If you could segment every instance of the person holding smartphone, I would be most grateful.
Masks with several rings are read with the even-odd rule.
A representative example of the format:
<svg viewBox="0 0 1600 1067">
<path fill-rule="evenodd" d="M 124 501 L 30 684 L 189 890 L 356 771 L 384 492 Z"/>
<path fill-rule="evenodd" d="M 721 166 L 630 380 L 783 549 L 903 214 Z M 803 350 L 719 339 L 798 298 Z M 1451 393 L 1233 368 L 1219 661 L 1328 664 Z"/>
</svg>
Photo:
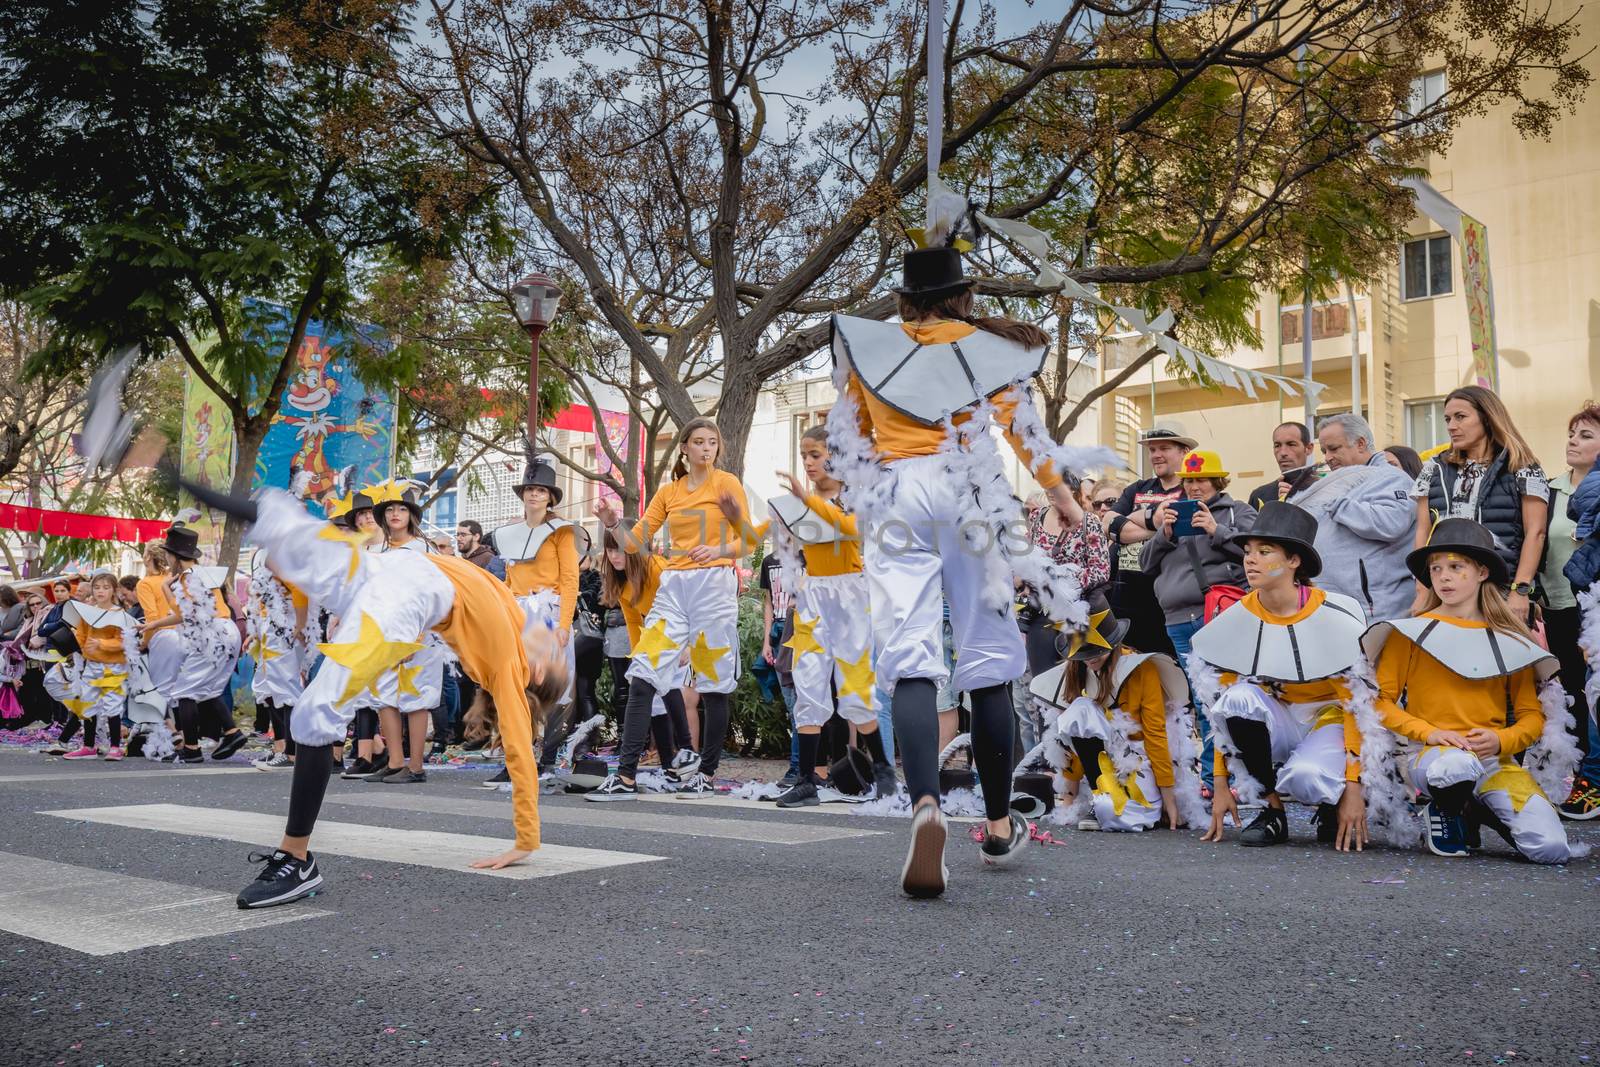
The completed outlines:
<svg viewBox="0 0 1600 1067">
<path fill-rule="evenodd" d="M 1253 528 L 1257 511 L 1225 493 L 1230 479 L 1216 452 L 1194 449 L 1181 460 L 1179 472 L 1184 497 L 1159 504 L 1153 517 L 1154 535 L 1146 543 L 1141 559 L 1142 569 L 1154 576 L 1155 594 L 1164 614 L 1166 630 L 1180 662 L 1186 669 L 1193 635 L 1204 623 L 1206 593 L 1214 585 L 1242 585 L 1244 576 L 1242 564 L 1243 551 L 1232 539 Z M 1200 721 L 1204 747 L 1202 758 L 1202 792 L 1208 795 L 1212 787 L 1212 752 L 1207 723 Z"/>
</svg>

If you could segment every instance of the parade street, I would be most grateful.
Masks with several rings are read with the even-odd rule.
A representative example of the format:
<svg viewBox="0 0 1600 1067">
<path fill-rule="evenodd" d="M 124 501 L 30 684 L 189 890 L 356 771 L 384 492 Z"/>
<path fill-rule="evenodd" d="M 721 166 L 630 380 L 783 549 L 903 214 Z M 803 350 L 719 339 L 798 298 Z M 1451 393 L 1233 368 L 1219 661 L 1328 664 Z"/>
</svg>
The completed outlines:
<svg viewBox="0 0 1600 1067">
<path fill-rule="evenodd" d="M 426 789 L 334 781 L 317 835 L 325 891 L 289 907 L 239 912 L 233 895 L 255 873 L 245 854 L 277 839 L 290 778 L 239 766 L 63 765 L 30 753 L 0 754 L 0 1062 L 11 1064 L 740 1064 L 1013 1064 L 1584 1063 L 1597 1053 L 1582 1013 L 1553 1007 L 1595 1003 L 1600 931 L 1586 912 L 1600 887 L 1592 862 L 1549 868 L 1514 861 L 1501 843 L 1473 862 L 1376 848 L 1360 855 L 1320 855 L 1304 810 L 1295 811 L 1292 844 L 1270 850 L 1199 844 L 1196 834 L 1101 835 L 1042 825 L 1065 844 L 1032 847 L 1017 869 L 982 871 L 965 822 L 951 823 L 951 889 L 942 900 L 911 902 L 896 887 L 907 821 L 854 815 L 841 804 L 788 813 L 751 800 L 654 798 L 604 806 L 561 795 L 541 797 L 544 847 L 527 866 L 489 874 L 465 869 L 509 834 L 509 796 L 479 788 L 489 769 L 439 768 Z M 1574 841 L 1600 842 L 1600 824 L 1569 824 Z"/>
</svg>

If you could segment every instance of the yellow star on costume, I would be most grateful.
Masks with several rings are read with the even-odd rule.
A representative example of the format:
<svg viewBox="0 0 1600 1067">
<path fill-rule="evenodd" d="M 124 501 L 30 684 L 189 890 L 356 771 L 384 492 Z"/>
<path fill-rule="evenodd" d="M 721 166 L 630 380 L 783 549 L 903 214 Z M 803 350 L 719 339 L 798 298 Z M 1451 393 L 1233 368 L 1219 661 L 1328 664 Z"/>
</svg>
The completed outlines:
<svg viewBox="0 0 1600 1067">
<path fill-rule="evenodd" d="M 1479 786 L 1478 791 L 1480 795 L 1495 791 L 1504 791 L 1510 800 L 1513 812 L 1520 813 L 1525 805 L 1531 797 L 1545 795 L 1531 775 L 1522 768 L 1514 765 L 1500 768 L 1492 774 Z"/>
<path fill-rule="evenodd" d="M 284 653 L 273 649 L 267 644 L 264 636 L 257 639 L 252 648 L 252 657 L 258 666 L 273 659 L 280 658 Z"/>
<path fill-rule="evenodd" d="M 98 689 L 106 691 L 120 691 L 127 677 L 126 673 L 115 674 L 111 673 L 106 673 L 97 678 L 90 681 L 90 685 Z"/>
<path fill-rule="evenodd" d="M 421 663 L 411 666 L 401 663 L 396 667 L 397 681 L 397 695 L 420 695 L 420 691 L 415 684 L 415 680 L 424 667 Z"/>
<path fill-rule="evenodd" d="M 338 703 L 343 704 L 365 690 L 376 692 L 376 683 L 383 673 L 423 647 L 421 642 L 397 642 L 387 640 L 376 620 L 363 610 L 361 615 L 359 636 L 356 641 L 340 643 L 319 643 L 318 648 L 332 661 L 346 668 L 351 673 Z"/>
<path fill-rule="evenodd" d="M 1137 783 L 1137 775 L 1129 775 L 1125 788 L 1117 779 L 1114 765 L 1108 753 L 1102 751 L 1099 756 L 1099 767 L 1100 773 L 1095 782 L 1096 791 L 1110 796 L 1115 814 L 1121 815 L 1130 799 L 1139 805 L 1147 808 L 1151 806 L 1148 800 L 1143 794 Z"/>
<path fill-rule="evenodd" d="M 1069 656 L 1075 655 L 1086 646 L 1101 648 L 1112 652 L 1111 646 L 1102 633 L 1100 628 L 1105 619 L 1111 614 L 1108 609 L 1090 616 L 1089 625 L 1086 631 L 1074 633 L 1070 640 Z"/>
<path fill-rule="evenodd" d="M 714 683 L 721 681 L 715 669 L 717 663 L 729 650 L 731 646 L 714 647 L 710 645 L 703 630 L 698 636 L 690 651 L 689 658 L 694 671 Z"/>
<path fill-rule="evenodd" d="M 60 702 L 75 715 L 82 718 L 85 712 L 97 702 L 94 700 L 84 700 L 72 698 L 66 698 Z"/>
<path fill-rule="evenodd" d="M 843 683 L 839 688 L 838 695 L 841 700 L 853 694 L 870 707 L 872 699 L 872 694 L 875 684 L 875 673 L 870 662 L 871 650 L 867 649 L 856 662 L 847 661 L 839 657 L 835 657 L 842 675 Z"/>
<path fill-rule="evenodd" d="M 665 635 L 666 619 L 659 619 L 642 631 L 638 643 L 629 655 L 645 655 L 653 668 L 659 666 L 663 656 L 678 649 L 680 645 Z"/>
<path fill-rule="evenodd" d="M 360 554 L 368 540 L 368 534 L 355 532 L 346 532 L 332 525 L 326 525 L 319 530 L 318 539 L 328 541 L 345 543 L 351 547 L 351 556 L 346 580 L 353 580 L 356 576 L 361 558 Z"/>
<path fill-rule="evenodd" d="M 793 650 L 796 662 L 806 652 L 824 652 L 823 646 L 816 640 L 814 629 L 820 624 L 820 616 L 809 620 L 797 612 L 795 617 L 794 632 L 788 641 L 783 642 L 783 646 Z"/>
</svg>

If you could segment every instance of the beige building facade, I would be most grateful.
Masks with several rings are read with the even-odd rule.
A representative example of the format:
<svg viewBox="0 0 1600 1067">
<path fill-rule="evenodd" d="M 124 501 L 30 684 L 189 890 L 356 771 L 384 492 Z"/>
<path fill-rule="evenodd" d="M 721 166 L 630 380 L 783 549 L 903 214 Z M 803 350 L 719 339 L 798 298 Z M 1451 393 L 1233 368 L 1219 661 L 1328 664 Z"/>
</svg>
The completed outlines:
<svg viewBox="0 0 1600 1067">
<path fill-rule="evenodd" d="M 1576 112 L 1559 120 L 1549 141 L 1523 139 L 1512 125 L 1510 107 L 1462 121 L 1449 152 L 1429 160 L 1430 184 L 1487 228 L 1498 352 L 1499 390 L 1519 428 L 1551 473 L 1562 470 L 1567 420 L 1587 399 L 1600 393 L 1600 92 L 1592 90 Z M 1353 298 L 1313 303 L 1312 375 L 1326 386 L 1317 405 L 1318 417 L 1351 410 L 1354 390 L 1382 445 L 1407 444 L 1421 451 L 1443 442 L 1442 397 L 1475 378 L 1459 248 L 1436 223 L 1418 214 L 1405 241 L 1375 280 L 1357 288 Z M 1217 452 L 1242 486 L 1255 486 L 1274 473 L 1269 435 L 1279 422 L 1304 419 L 1304 400 L 1265 390 L 1256 401 L 1233 389 L 1210 390 L 1183 383 L 1158 366 L 1140 373 L 1099 407 L 1100 437 L 1140 468 L 1137 429 L 1154 423 L 1174 424 Z M 1253 369 L 1301 376 L 1301 308 L 1265 293 L 1256 310 L 1262 348 L 1212 352 L 1219 358 Z M 1600 7 L 1557 0 L 1555 13 L 1576 18 L 1586 47 L 1600 39 Z M 1101 362 L 1103 377 L 1112 375 L 1140 350 L 1131 338 L 1111 341 Z M 1442 89 L 1442 72 L 1420 82 L 1417 91 L 1435 93 Z"/>
</svg>

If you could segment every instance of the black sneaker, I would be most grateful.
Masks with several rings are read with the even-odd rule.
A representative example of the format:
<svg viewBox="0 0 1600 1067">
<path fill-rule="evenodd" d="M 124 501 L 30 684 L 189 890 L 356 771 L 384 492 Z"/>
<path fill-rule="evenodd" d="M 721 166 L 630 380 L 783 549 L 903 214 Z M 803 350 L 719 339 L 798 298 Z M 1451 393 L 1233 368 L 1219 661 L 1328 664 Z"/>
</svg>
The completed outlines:
<svg viewBox="0 0 1600 1067">
<path fill-rule="evenodd" d="M 474 740 L 468 741 L 464 741 L 461 746 L 464 752 L 475 752 L 480 751 L 487 747 L 488 743 L 488 736 Z"/>
<path fill-rule="evenodd" d="M 403 764 L 396 768 L 390 768 L 385 764 L 364 776 L 364 781 L 371 783 L 380 783 L 392 775 L 396 775 L 405 772 L 407 768 Z"/>
<path fill-rule="evenodd" d="M 1028 842 L 1029 836 L 1028 822 L 1019 813 L 1011 812 L 1009 816 L 1011 833 L 1005 840 L 995 838 L 985 826 L 980 852 L 983 863 L 987 866 L 1007 866 L 1014 862 Z"/>
<path fill-rule="evenodd" d="M 608 774 L 599 786 L 584 795 L 585 800 L 595 802 L 629 801 L 637 799 L 639 792 L 638 784 L 628 785 L 617 774 Z"/>
<path fill-rule="evenodd" d="M 500 785 L 510 783 L 511 780 L 508 769 L 503 768 L 494 775 L 480 784 L 480 788 L 489 789 L 498 789 Z"/>
<path fill-rule="evenodd" d="M 817 806 L 821 803 L 818 793 L 817 784 L 809 779 L 801 779 L 776 798 L 776 806 L 780 808 L 793 808 L 807 806 Z"/>
<path fill-rule="evenodd" d="M 264 862 L 266 866 L 258 876 L 237 895 L 237 906 L 241 909 L 262 908 L 284 904 L 314 893 L 323 882 L 314 857 L 311 853 L 303 860 L 281 850 L 270 853 L 251 852 L 248 860 L 253 863 Z"/>
<path fill-rule="evenodd" d="M 762 801 L 775 801 L 799 782 L 801 778 L 798 772 L 790 771 L 775 783 L 777 792 L 757 798 Z"/>
<path fill-rule="evenodd" d="M 1288 842 L 1288 833 L 1286 812 L 1282 809 L 1267 806 L 1242 832 L 1239 839 L 1240 844 L 1246 847 L 1262 847 L 1283 844 Z"/>
<path fill-rule="evenodd" d="M 174 754 L 162 761 L 178 765 L 201 765 L 206 761 L 203 753 L 197 749 L 191 751 L 181 747 L 176 750 Z"/>
<path fill-rule="evenodd" d="M 210 758 L 214 761 L 225 760 L 243 748 L 250 738 L 244 730 L 240 729 L 225 735 L 219 742 L 213 750 Z"/>
<path fill-rule="evenodd" d="M 902 889 L 908 896 L 925 899 L 940 896 L 946 888 L 948 873 L 943 856 L 947 835 L 947 825 L 945 817 L 937 804 L 919 806 L 913 816 L 911 843 L 902 872 Z"/>
<path fill-rule="evenodd" d="M 403 766 L 400 770 L 387 774 L 380 778 L 369 776 L 368 781 L 376 780 L 383 784 L 421 784 L 427 781 L 426 771 L 412 771 Z"/>
<path fill-rule="evenodd" d="M 340 773 L 340 777 L 344 779 L 363 779 L 375 770 L 375 766 L 370 759 L 358 757 L 349 763 Z"/>
<path fill-rule="evenodd" d="M 1321 803 L 1318 807 L 1312 821 L 1316 824 L 1316 839 L 1319 844 L 1335 844 L 1337 840 L 1338 822 L 1338 805 L 1327 803 Z"/>
</svg>

